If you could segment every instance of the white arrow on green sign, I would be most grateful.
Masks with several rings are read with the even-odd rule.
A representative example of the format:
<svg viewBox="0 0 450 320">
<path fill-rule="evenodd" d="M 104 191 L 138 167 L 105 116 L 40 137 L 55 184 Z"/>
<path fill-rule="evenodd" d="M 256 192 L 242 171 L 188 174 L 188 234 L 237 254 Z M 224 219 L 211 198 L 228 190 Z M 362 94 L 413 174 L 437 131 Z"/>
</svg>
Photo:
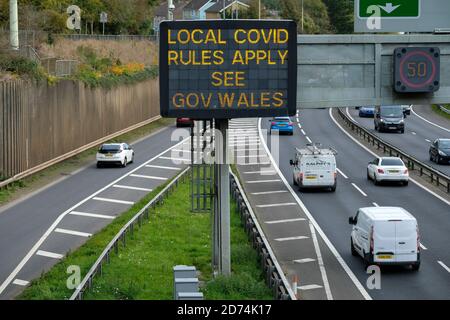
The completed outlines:
<svg viewBox="0 0 450 320">
<path fill-rule="evenodd" d="M 368 18 L 373 16 L 374 12 L 372 6 L 376 6 L 380 8 L 381 18 L 418 18 L 420 15 L 420 0 L 359 0 L 359 18 Z"/>
</svg>

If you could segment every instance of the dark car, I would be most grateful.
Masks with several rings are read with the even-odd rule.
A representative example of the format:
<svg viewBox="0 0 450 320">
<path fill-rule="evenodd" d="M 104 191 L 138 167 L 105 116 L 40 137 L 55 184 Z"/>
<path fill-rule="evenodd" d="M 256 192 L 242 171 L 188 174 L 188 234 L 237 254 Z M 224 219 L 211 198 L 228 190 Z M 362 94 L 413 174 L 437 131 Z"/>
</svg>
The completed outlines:
<svg viewBox="0 0 450 320">
<path fill-rule="evenodd" d="M 375 111 L 374 122 L 375 130 L 380 132 L 385 131 L 399 131 L 403 134 L 405 130 L 405 122 L 404 120 L 405 118 L 402 105 L 395 105 L 393 106 L 376 106 Z"/>
<path fill-rule="evenodd" d="M 405 116 L 407 115 L 411 115 L 411 106 L 409 105 L 403 105 L 403 111 Z"/>
<path fill-rule="evenodd" d="M 430 147 L 429 151 L 430 161 L 434 161 L 438 164 L 450 164 L 450 139 L 436 139 Z"/>
<path fill-rule="evenodd" d="M 359 112 L 359 117 L 367 117 L 372 118 L 374 117 L 375 107 L 373 106 L 362 106 L 364 107 L 360 107 Z"/>
<path fill-rule="evenodd" d="M 188 118 L 177 118 L 176 122 L 176 126 L 179 127 L 193 127 L 194 125 L 194 121 L 192 119 Z"/>
</svg>

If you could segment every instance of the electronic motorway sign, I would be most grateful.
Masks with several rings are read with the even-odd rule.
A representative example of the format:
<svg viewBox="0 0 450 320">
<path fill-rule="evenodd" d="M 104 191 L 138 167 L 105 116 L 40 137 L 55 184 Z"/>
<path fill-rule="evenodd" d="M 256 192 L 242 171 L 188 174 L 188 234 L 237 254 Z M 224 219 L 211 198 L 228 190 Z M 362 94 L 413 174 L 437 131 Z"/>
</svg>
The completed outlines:
<svg viewBox="0 0 450 320">
<path fill-rule="evenodd" d="M 195 119 L 226 119 L 244 117 L 262 117 L 294 115 L 296 111 L 297 73 L 297 29 L 294 21 L 277 20 L 202 20 L 200 21 L 163 21 L 160 26 L 160 92 L 161 116 L 166 117 L 187 117 Z"/>
</svg>

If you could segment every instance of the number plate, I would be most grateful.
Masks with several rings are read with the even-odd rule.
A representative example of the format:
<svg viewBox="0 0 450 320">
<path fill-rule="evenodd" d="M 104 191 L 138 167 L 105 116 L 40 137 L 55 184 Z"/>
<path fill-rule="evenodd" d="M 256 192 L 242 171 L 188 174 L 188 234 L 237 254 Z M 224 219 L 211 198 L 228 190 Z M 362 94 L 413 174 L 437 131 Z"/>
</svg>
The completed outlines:
<svg viewBox="0 0 450 320">
<path fill-rule="evenodd" d="M 314 180 L 317 178 L 314 176 L 307 176 L 306 179 L 309 180 Z"/>
<path fill-rule="evenodd" d="M 386 260 L 391 259 L 394 257 L 391 255 L 379 255 L 376 257 L 380 260 Z"/>
</svg>

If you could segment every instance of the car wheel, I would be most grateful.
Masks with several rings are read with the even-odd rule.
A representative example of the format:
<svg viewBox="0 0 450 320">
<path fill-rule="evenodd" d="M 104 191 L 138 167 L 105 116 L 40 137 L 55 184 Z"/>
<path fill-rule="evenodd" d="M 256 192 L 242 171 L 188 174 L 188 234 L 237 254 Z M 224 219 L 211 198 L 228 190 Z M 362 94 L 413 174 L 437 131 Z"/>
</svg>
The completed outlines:
<svg viewBox="0 0 450 320">
<path fill-rule="evenodd" d="M 432 154 L 430 152 L 429 157 L 430 162 L 431 161 L 434 161 L 433 158 Z"/>
<path fill-rule="evenodd" d="M 404 181 L 403 184 L 404 186 L 408 186 L 409 185 L 409 181 Z"/>
<path fill-rule="evenodd" d="M 378 186 L 379 184 L 379 182 L 376 176 L 376 174 L 374 174 L 374 176 L 373 180 L 375 185 Z"/>
<path fill-rule="evenodd" d="M 411 265 L 413 271 L 418 271 L 420 268 L 420 262 L 421 261 L 417 262 Z"/>
<path fill-rule="evenodd" d="M 337 185 L 335 185 L 337 184 L 333 185 L 330 189 L 331 192 L 335 192 L 336 191 Z"/>
<path fill-rule="evenodd" d="M 101 168 L 102 166 L 103 165 L 99 162 L 97 162 L 96 166 L 98 167 L 96 168 Z"/>
<path fill-rule="evenodd" d="M 132 155 L 130 163 L 134 163 L 134 158 L 135 154 L 133 152 Z"/>
<path fill-rule="evenodd" d="M 127 159 L 125 156 L 123 163 L 122 162 L 122 167 L 126 168 L 125 167 L 127 166 L 128 162 L 127 163 Z"/>
<path fill-rule="evenodd" d="M 358 256 L 358 253 L 354 247 L 352 237 L 351 240 L 351 252 L 352 256 Z"/>
<path fill-rule="evenodd" d="M 400 131 L 402 135 L 403 133 L 404 135 L 405 130 L 404 129 Z"/>
<path fill-rule="evenodd" d="M 298 186 L 298 184 L 296 180 L 294 174 L 293 177 L 293 184 L 294 186 Z"/>
<path fill-rule="evenodd" d="M 371 179 L 368 168 L 367 171 L 367 180 L 369 180 L 370 182 Z"/>
</svg>

